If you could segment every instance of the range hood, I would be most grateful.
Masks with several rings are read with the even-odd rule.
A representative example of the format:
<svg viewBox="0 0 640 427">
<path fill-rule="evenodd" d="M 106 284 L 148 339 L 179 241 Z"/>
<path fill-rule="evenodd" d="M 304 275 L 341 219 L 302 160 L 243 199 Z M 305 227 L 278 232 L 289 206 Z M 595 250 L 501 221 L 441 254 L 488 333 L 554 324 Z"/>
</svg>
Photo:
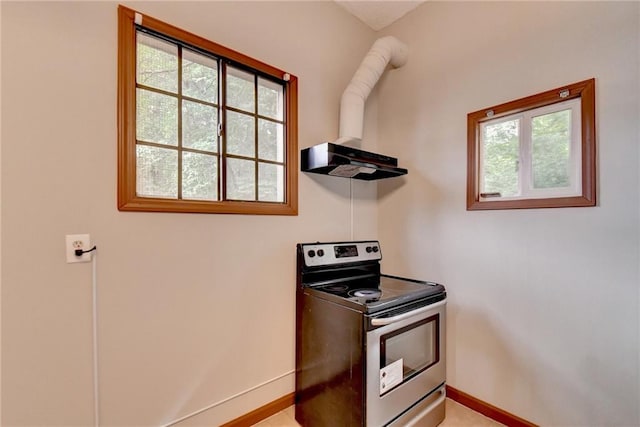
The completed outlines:
<svg viewBox="0 0 640 427">
<path fill-rule="evenodd" d="M 396 158 L 351 147 L 350 144 L 357 144 L 362 140 L 365 102 L 389 63 L 395 68 L 403 66 L 407 60 L 408 50 L 407 46 L 392 36 L 378 38 L 365 57 L 342 95 L 340 109 L 340 136 L 335 142 L 327 142 L 302 150 L 301 157 L 301 171 L 306 172 L 330 175 L 365 180 L 374 180 L 404 175 L 408 173 L 407 169 L 398 168 Z"/>
<path fill-rule="evenodd" d="M 399 176 L 407 174 L 407 169 L 397 167 L 397 159 L 392 157 L 368 152 L 343 145 L 326 142 L 321 144 L 302 150 L 301 163 L 302 171 L 307 172 L 364 180 L 374 180 Z"/>
</svg>

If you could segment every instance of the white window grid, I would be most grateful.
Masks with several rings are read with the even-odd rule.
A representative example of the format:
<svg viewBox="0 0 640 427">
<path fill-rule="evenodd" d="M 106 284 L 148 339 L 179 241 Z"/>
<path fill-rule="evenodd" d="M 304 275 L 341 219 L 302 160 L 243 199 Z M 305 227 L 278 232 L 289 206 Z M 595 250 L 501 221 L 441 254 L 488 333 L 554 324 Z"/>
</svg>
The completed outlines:
<svg viewBox="0 0 640 427">
<path fill-rule="evenodd" d="M 581 98 L 576 98 L 482 122 L 480 126 L 480 136 L 478 140 L 480 201 L 536 199 L 580 196 L 582 187 L 581 179 L 582 173 L 582 166 L 581 145 L 582 141 L 581 122 Z M 571 112 L 570 146 L 569 153 L 569 186 L 563 187 L 537 189 L 533 187 L 532 152 L 532 122 L 534 118 L 553 113 L 567 110 Z M 483 145 L 484 130 L 486 126 L 514 120 L 518 120 L 518 135 L 519 145 L 518 168 L 518 194 L 514 196 L 481 196 L 485 193 L 484 184 L 484 167 L 485 163 Z"/>
</svg>

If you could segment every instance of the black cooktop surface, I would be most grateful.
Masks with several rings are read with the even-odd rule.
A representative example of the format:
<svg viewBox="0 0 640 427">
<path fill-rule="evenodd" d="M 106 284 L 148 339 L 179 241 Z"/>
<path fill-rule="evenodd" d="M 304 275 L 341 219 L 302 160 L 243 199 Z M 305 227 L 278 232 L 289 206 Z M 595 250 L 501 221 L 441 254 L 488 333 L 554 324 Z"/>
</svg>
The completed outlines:
<svg viewBox="0 0 640 427">
<path fill-rule="evenodd" d="M 419 281 L 380 274 L 369 277 L 348 279 L 311 286 L 310 288 L 336 302 L 351 306 L 360 307 L 362 311 L 369 312 L 379 311 L 418 300 L 445 294 L 445 289 L 442 285 L 432 282 Z"/>
</svg>

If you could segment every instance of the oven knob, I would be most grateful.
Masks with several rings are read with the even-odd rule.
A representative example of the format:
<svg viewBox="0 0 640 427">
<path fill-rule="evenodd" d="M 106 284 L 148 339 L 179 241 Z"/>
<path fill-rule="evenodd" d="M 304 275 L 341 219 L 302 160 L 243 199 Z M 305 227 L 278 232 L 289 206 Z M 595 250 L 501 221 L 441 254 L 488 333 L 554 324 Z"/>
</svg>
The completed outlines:
<svg viewBox="0 0 640 427">
<path fill-rule="evenodd" d="M 317 255 L 320 257 L 324 256 L 324 251 L 323 249 L 319 249 L 317 252 Z"/>
<path fill-rule="evenodd" d="M 366 252 L 369 253 L 371 253 L 373 249 L 372 247 L 368 246 L 366 248 Z"/>
<path fill-rule="evenodd" d="M 375 245 L 372 249 L 374 253 L 377 253 L 379 250 L 380 249 L 376 246 Z"/>
<path fill-rule="evenodd" d="M 308 252 L 308 256 L 313 258 L 314 256 L 315 258 L 316 252 L 313 250 L 309 250 Z"/>
</svg>

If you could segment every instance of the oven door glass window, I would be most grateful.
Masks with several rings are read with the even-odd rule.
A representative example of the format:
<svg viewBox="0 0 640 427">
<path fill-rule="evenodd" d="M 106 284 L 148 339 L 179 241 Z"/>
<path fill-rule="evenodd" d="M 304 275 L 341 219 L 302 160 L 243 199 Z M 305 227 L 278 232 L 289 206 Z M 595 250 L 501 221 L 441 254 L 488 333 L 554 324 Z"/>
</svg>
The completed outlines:
<svg viewBox="0 0 640 427">
<path fill-rule="evenodd" d="M 439 362 L 439 315 L 435 315 L 428 318 L 381 336 L 380 340 L 380 369 L 384 376 L 394 377 L 394 381 L 389 381 L 386 387 L 381 390 L 381 394 L 386 393 L 409 379 Z"/>
</svg>

